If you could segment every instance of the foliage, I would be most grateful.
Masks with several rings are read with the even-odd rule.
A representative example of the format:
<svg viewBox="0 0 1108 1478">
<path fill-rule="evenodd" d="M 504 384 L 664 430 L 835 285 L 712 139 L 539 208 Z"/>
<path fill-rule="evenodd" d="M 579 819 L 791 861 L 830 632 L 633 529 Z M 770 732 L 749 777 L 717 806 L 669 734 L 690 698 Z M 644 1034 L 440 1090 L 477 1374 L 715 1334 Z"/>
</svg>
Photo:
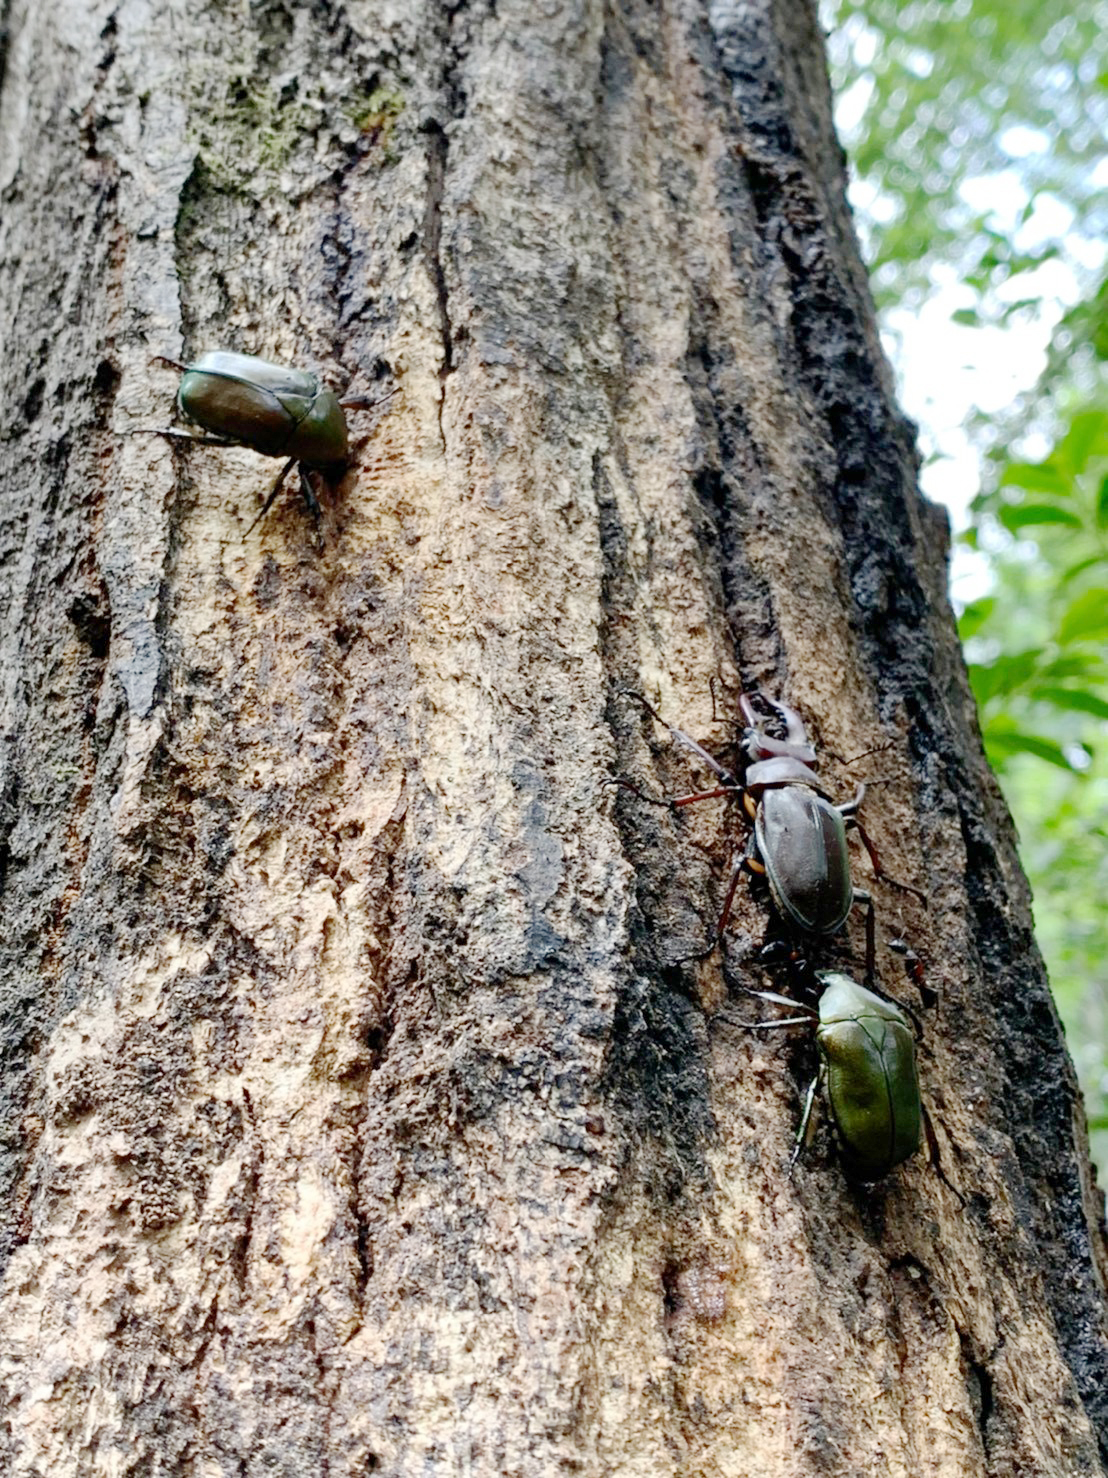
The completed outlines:
<svg viewBox="0 0 1108 1478">
<path fill-rule="evenodd" d="M 1108 119 L 1108 33 L 1104 4 L 1080 0 L 1065 12 L 1034 0 L 834 0 L 824 13 L 840 105 L 839 116 L 856 181 L 854 191 L 871 257 L 874 287 L 883 306 L 929 291 L 938 265 L 953 269 L 982 299 L 1061 253 L 1072 251 L 1076 230 L 1095 240 L 1103 234 L 1106 180 L 1098 171 Z M 1042 291 L 1029 281 L 1016 294 L 1008 293 L 1004 312 L 1012 312 L 1021 298 L 1037 303 Z M 1004 217 L 1005 185 L 1027 200 L 1017 219 Z M 966 311 L 973 322 L 981 302 Z M 1026 229 L 1038 213 L 1038 229 Z"/>
<path fill-rule="evenodd" d="M 957 323 L 994 330 L 1038 323 L 1049 346 L 1039 384 L 1000 417 L 967 417 L 984 471 L 965 541 L 987 565 L 991 589 L 963 611 L 961 628 L 988 753 L 1013 809 L 1034 894 L 1037 933 L 1083 1083 L 1097 1158 L 1108 1169 L 1108 866 L 1108 299 L 1103 241 L 1108 233 L 1108 170 L 1101 161 L 1108 118 L 1108 5 L 1080 0 L 1067 13 L 1027 0 L 834 0 L 826 12 L 840 119 L 855 176 L 852 194 L 881 309 L 916 306 L 939 286 L 958 283 Z"/>
<path fill-rule="evenodd" d="M 1037 933 L 1085 1090 L 1095 1150 L 1101 1165 L 1108 1165 L 1108 976 L 1108 929 L 1103 902 L 1108 888 L 1108 529 L 1108 413 L 1086 409 L 1072 415 L 1048 457 L 1036 463 L 1010 461 L 1000 470 L 997 488 L 977 501 L 977 524 L 969 537 L 992 548 L 993 592 L 964 609 L 961 628 L 988 755 L 1000 777 L 1020 829 L 1022 857 L 1034 890 Z"/>
</svg>

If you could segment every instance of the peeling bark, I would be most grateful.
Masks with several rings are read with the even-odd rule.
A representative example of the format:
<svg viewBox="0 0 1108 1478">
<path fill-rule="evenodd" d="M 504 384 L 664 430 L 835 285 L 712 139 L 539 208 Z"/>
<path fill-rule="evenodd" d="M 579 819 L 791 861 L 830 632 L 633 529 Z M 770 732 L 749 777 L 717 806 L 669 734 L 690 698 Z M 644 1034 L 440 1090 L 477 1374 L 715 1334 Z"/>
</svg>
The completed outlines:
<svg viewBox="0 0 1108 1478">
<path fill-rule="evenodd" d="M 946 524 L 918 495 L 912 429 L 896 408 L 847 211 L 818 28 L 807 0 L 663 0 L 197 6 L 6 0 L 0 32 L 0 461 L 0 873 L 3 923 L 0 1184 L 1 1467 L 11 1475 L 433 1474 L 1096 1475 L 1108 1457 L 1103 1208 L 1088 1165 L 1081 1104 L 1034 944 L 1012 828 L 985 765 L 945 592 Z M 632 689 L 722 755 L 742 688 L 760 687 L 799 706 L 844 797 L 868 768 L 867 824 L 889 873 L 924 890 L 928 906 L 877 881 L 881 980 L 918 1013 L 929 1149 L 873 1188 L 846 1181 L 826 1122 L 790 1181 L 785 1172 L 814 1046 L 745 1032 L 745 988 L 791 988 L 756 956 L 773 918 L 764 893 L 742 887 L 726 946 L 704 955 L 746 824 L 723 802 L 670 814 L 609 783 L 622 776 L 659 795 L 692 790 L 705 778 L 625 694 Z M 355 464 L 325 496 L 320 533 L 292 493 L 243 538 L 276 469 L 246 450 L 183 449 L 131 431 L 166 424 L 176 383 L 152 358 L 220 347 L 317 368 L 340 389 L 401 393 L 352 425 Z M 812 956 L 861 974 L 863 932 L 855 924 Z M 925 962 L 921 986 L 883 944 L 899 933 Z"/>
</svg>

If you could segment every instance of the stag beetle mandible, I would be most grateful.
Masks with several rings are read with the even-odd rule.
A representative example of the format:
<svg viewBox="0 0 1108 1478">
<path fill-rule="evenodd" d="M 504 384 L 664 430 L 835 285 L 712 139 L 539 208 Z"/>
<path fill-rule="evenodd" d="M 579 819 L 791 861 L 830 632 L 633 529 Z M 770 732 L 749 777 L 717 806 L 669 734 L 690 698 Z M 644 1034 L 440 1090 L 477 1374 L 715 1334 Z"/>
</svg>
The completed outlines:
<svg viewBox="0 0 1108 1478">
<path fill-rule="evenodd" d="M 738 704 L 747 724 L 741 747 L 748 762 L 742 782 L 692 738 L 663 719 L 641 695 L 629 692 L 678 742 L 702 758 L 721 783 L 710 790 L 659 802 L 628 782 L 619 782 L 649 802 L 675 807 L 738 794 L 754 829 L 748 846 L 735 865 L 717 928 L 717 938 L 727 926 L 742 870 L 764 873 L 773 901 L 781 915 L 809 934 L 828 935 L 840 930 L 855 902 L 867 906 L 867 942 L 872 953 L 873 906 L 870 894 L 852 885 L 846 834 L 848 826 L 858 830 L 877 876 L 884 876 L 876 850 L 856 815 L 866 792 L 862 784 L 851 802 L 835 806 L 815 770 L 816 752 L 808 742 L 801 717 L 788 706 L 763 695 L 741 694 Z M 767 716 L 758 713 L 755 697 L 780 717 L 785 729 L 785 739 L 774 738 L 763 730 Z M 923 899 L 922 892 L 890 877 L 887 881 Z"/>
</svg>

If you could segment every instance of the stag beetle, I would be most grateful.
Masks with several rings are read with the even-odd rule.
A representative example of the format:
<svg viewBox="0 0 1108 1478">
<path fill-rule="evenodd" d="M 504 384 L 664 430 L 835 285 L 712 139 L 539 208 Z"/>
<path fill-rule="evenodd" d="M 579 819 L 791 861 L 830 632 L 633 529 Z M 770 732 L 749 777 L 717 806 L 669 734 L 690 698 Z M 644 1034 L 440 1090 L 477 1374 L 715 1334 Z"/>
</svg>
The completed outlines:
<svg viewBox="0 0 1108 1478">
<path fill-rule="evenodd" d="M 742 1025 L 747 1030 L 783 1028 L 815 1024 L 820 1063 L 818 1072 L 807 1091 L 801 1121 L 789 1164 L 789 1176 L 806 1142 L 816 1094 L 824 1086 L 848 1175 L 865 1182 L 879 1179 L 919 1149 L 923 1114 L 918 1081 L 914 1038 L 905 1014 L 896 1005 L 840 972 L 817 972 L 816 979 L 822 989 L 817 1011 L 775 992 L 758 991 L 750 993 L 804 1014 Z"/>
<path fill-rule="evenodd" d="M 170 428 L 143 428 L 136 434 L 153 434 L 203 445 L 245 446 L 266 456 L 288 458 L 256 518 L 247 531 L 248 535 L 273 504 L 291 468 L 298 463 L 302 495 L 311 514 L 318 519 L 320 508 L 311 486 L 311 472 L 334 476 L 348 461 L 348 434 L 344 408 L 369 408 L 382 402 L 360 397 L 339 399 L 313 372 L 290 368 L 249 355 L 210 350 L 188 365 L 160 355 L 154 358 L 182 372 L 176 406 L 187 419 L 214 434 L 208 437 Z"/>
<path fill-rule="evenodd" d="M 742 803 L 755 828 L 749 847 L 737 864 L 726 898 L 719 931 L 726 927 L 742 868 L 764 873 L 772 898 L 780 913 L 808 934 L 835 934 L 843 925 L 854 903 L 867 906 L 867 930 L 872 930 L 872 900 L 868 892 L 852 886 L 846 832 L 849 825 L 858 831 L 878 876 L 882 875 L 877 853 L 856 815 L 866 792 L 862 784 L 852 801 L 836 806 L 815 771 L 816 757 L 799 715 L 787 705 L 759 695 L 783 719 L 786 735 L 784 741 L 765 734 L 751 694 L 741 694 L 738 705 L 747 724 L 741 747 L 749 762 L 744 775 Z"/>
<path fill-rule="evenodd" d="M 659 802 L 628 782 L 619 782 L 646 800 L 674 807 L 738 794 L 754 829 L 748 846 L 734 867 L 717 928 L 717 939 L 727 927 L 742 870 L 764 874 L 774 903 L 781 915 L 806 933 L 829 936 L 841 929 L 854 903 L 866 905 L 867 945 L 872 956 L 873 905 L 870 893 L 852 886 L 846 828 L 857 828 L 877 876 L 884 876 L 876 850 L 856 815 L 866 790 L 862 784 L 851 802 L 835 806 L 815 770 L 816 752 L 808 742 L 801 717 L 788 706 L 762 695 L 742 694 L 738 703 L 747 725 L 741 745 L 747 764 L 742 782 L 689 736 L 663 719 L 641 695 L 629 692 L 678 742 L 699 756 L 721 782 L 710 790 Z M 782 740 L 765 733 L 766 715 L 758 714 L 755 697 L 781 719 L 786 735 Z M 924 899 L 918 889 L 890 878 L 891 883 Z"/>
</svg>

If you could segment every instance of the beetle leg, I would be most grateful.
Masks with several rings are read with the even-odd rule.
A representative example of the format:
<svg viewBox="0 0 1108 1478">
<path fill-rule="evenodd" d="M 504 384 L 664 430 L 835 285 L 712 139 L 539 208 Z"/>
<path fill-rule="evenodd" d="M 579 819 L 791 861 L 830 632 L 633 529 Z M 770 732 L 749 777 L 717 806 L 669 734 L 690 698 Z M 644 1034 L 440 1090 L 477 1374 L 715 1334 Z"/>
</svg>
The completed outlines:
<svg viewBox="0 0 1108 1478">
<path fill-rule="evenodd" d="M 787 1021 L 781 1019 L 765 1023 L 758 1023 L 758 1025 L 789 1025 L 818 1020 L 818 1013 L 792 998 L 772 991 L 746 989 L 746 994 L 794 1009 L 801 1009 L 807 1014 Z"/>
<path fill-rule="evenodd" d="M 861 783 L 853 799 L 836 807 L 844 818 L 854 818 L 864 799 L 867 785 Z"/>
<path fill-rule="evenodd" d="M 261 509 L 243 536 L 244 541 L 258 524 L 273 505 L 288 473 L 297 462 L 297 458 L 293 456 L 283 467 Z"/>
<path fill-rule="evenodd" d="M 726 785 L 707 791 L 695 793 L 686 796 L 674 798 L 668 803 L 674 807 L 678 807 L 696 803 L 701 801 L 725 797 L 735 794 L 737 788 L 731 785 Z"/>
<path fill-rule="evenodd" d="M 845 812 L 839 807 L 840 814 L 844 815 L 844 826 L 856 830 L 868 853 L 875 876 L 881 878 L 886 876 L 880 862 L 879 856 L 875 846 L 857 817 L 852 810 Z M 860 802 L 860 797 L 851 805 L 855 806 Z"/>
<path fill-rule="evenodd" d="M 300 491 L 306 506 L 312 517 L 315 531 L 317 552 L 322 553 L 325 548 L 321 530 L 322 509 L 315 492 L 312 480 L 313 472 L 301 461 L 298 468 L 300 480 Z"/>
<path fill-rule="evenodd" d="M 967 1203 L 961 1192 L 946 1175 L 942 1165 L 938 1140 L 931 1116 L 925 1104 L 921 1103 L 921 1114 L 925 1137 L 928 1145 L 930 1162 L 939 1177 L 957 1198 L 963 1209 Z"/>
<path fill-rule="evenodd" d="M 866 985 L 872 988 L 876 975 L 875 910 L 872 896 L 868 891 L 855 888 L 853 892 L 852 904 L 863 904 L 866 909 Z"/>
<path fill-rule="evenodd" d="M 721 938 L 730 920 L 735 896 L 740 878 L 748 855 L 745 852 L 733 866 L 728 888 L 717 924 L 715 933 L 717 941 Z"/>
<path fill-rule="evenodd" d="M 741 875 L 744 870 L 759 875 L 764 875 L 765 871 L 764 865 L 756 855 L 756 836 L 752 832 L 743 853 L 733 865 L 726 895 L 716 929 L 717 942 L 721 938 L 730 921 L 735 897 Z"/>
<path fill-rule="evenodd" d="M 170 428 L 135 428 L 128 434 L 152 434 L 175 440 L 180 440 L 195 444 L 228 448 L 243 445 L 231 439 L 197 435 L 191 433 Z"/>
<path fill-rule="evenodd" d="M 913 885 L 906 883 L 887 874 L 881 865 L 877 849 L 855 813 L 860 806 L 864 797 L 866 786 L 861 784 L 853 800 L 836 808 L 844 819 L 845 826 L 855 829 L 868 853 L 875 876 L 880 878 L 891 885 L 918 898 L 922 903 L 927 904 L 926 895 Z"/>
<path fill-rule="evenodd" d="M 823 1081 L 824 1071 L 821 1065 L 820 1070 L 812 1081 L 807 1091 L 803 1113 L 788 1166 L 786 1178 L 791 1179 L 794 1168 L 803 1149 L 807 1147 L 810 1127 L 814 1133 L 813 1112 L 817 1092 Z"/>
<path fill-rule="evenodd" d="M 928 901 L 927 896 L 923 891 L 886 873 L 881 873 L 881 878 L 888 884 L 900 890 L 911 894 L 926 907 Z"/>
<path fill-rule="evenodd" d="M 672 808 L 673 803 L 669 798 L 652 796 L 630 781 L 621 777 L 607 777 L 602 783 L 627 789 L 638 798 L 646 803 L 668 809 Z"/>
<path fill-rule="evenodd" d="M 370 409 L 378 405 L 383 404 L 400 393 L 399 388 L 395 388 L 383 396 L 375 399 L 365 396 L 344 397 L 339 400 L 339 405 L 344 408 L 357 409 Z"/>
<path fill-rule="evenodd" d="M 610 777 L 605 783 L 619 786 L 629 790 L 639 798 L 650 804 L 671 809 L 705 800 L 730 796 L 735 793 L 732 787 L 719 787 L 712 790 L 681 797 L 655 797 L 648 794 L 632 782 L 622 778 Z"/>
<path fill-rule="evenodd" d="M 311 481 L 312 473 L 302 461 L 298 468 L 300 480 L 300 491 L 308 511 L 317 525 L 322 517 L 322 510 Z"/>
</svg>

